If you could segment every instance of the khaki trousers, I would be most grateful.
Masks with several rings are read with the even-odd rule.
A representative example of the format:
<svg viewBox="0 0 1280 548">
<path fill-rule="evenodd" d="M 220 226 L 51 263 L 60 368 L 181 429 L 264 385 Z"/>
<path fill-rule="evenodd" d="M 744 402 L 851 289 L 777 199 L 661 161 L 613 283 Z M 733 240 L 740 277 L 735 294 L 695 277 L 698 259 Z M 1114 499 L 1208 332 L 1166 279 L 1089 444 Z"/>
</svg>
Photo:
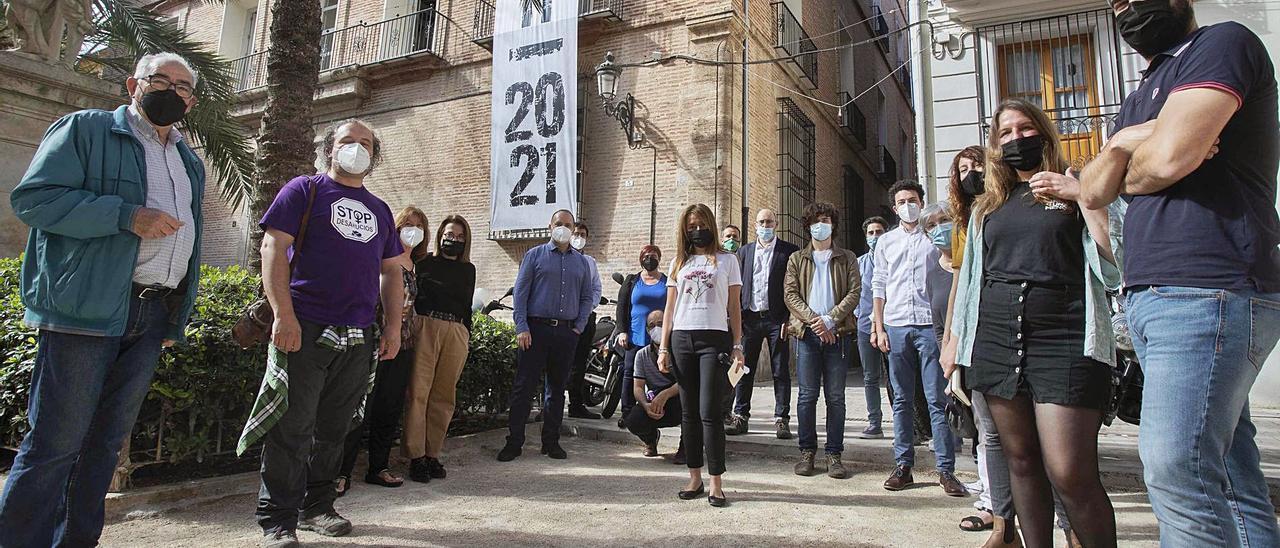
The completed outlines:
<svg viewBox="0 0 1280 548">
<path fill-rule="evenodd" d="M 456 403 L 456 387 L 469 353 L 469 333 L 463 324 L 430 317 L 422 317 L 422 322 L 415 336 L 415 359 L 408 383 L 401 448 L 403 456 L 411 459 L 425 457 L 439 458 Z"/>
</svg>

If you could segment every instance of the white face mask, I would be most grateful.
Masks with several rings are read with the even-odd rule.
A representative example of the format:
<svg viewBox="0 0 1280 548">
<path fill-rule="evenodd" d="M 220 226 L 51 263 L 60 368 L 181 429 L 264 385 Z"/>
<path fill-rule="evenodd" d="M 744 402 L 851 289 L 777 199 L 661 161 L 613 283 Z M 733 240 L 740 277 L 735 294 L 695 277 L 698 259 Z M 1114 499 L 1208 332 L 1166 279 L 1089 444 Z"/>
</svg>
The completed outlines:
<svg viewBox="0 0 1280 548">
<path fill-rule="evenodd" d="M 652 326 L 648 332 L 651 344 L 660 344 L 661 342 L 663 329 L 662 326 Z"/>
<path fill-rule="evenodd" d="M 572 231 L 569 227 L 561 226 L 557 226 L 551 230 L 551 238 L 553 242 L 559 245 L 569 242 L 572 236 Z"/>
<path fill-rule="evenodd" d="M 587 242 L 585 238 L 574 236 L 570 241 L 570 245 L 575 249 L 581 251 L 586 246 Z"/>
<path fill-rule="evenodd" d="M 358 176 L 367 174 L 371 164 L 371 158 L 367 149 L 363 146 L 357 143 L 347 143 L 339 147 L 335 152 L 333 157 L 339 168 L 349 174 Z"/>
<path fill-rule="evenodd" d="M 422 242 L 425 234 L 421 228 L 410 226 L 406 226 L 400 230 L 400 237 L 402 241 L 407 247 L 412 248 Z"/>
<path fill-rule="evenodd" d="M 914 223 L 919 220 L 921 211 L 921 206 L 915 203 L 905 203 L 897 207 L 896 212 L 901 219 L 901 220 L 907 223 Z"/>
</svg>

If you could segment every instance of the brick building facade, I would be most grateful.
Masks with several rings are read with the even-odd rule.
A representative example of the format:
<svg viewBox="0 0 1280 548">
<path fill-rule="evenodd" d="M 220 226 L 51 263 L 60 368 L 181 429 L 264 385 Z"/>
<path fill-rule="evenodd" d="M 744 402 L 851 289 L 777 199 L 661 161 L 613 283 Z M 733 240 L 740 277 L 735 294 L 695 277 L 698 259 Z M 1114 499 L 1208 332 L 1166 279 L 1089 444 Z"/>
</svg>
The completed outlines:
<svg viewBox="0 0 1280 548">
<path fill-rule="evenodd" d="M 580 8 L 579 50 L 580 216 L 593 230 L 588 252 L 598 259 L 607 295 L 615 290 L 608 273 L 638 270 L 638 249 L 650 239 L 650 195 L 656 194 L 656 243 L 668 252 L 673 244 L 675 216 L 684 205 L 700 201 L 713 207 L 721 224 L 742 222 L 741 66 L 709 66 L 676 61 L 649 68 L 625 68 L 617 91 L 637 99 L 637 119 L 651 148 L 630 149 L 616 121 L 606 116 L 598 96 L 594 68 L 610 50 L 621 64 L 676 54 L 729 61 L 741 59 L 742 35 L 749 35 L 748 58 L 777 60 L 748 68 L 748 203 L 750 215 L 767 206 L 781 213 L 785 231 L 800 233 L 798 213 L 811 200 L 825 200 L 845 209 L 851 231 L 839 230 L 842 246 L 864 248 L 857 224 L 867 215 L 886 213 L 886 186 L 896 179 L 914 178 L 914 127 L 909 78 L 889 73 L 910 57 L 905 51 L 905 6 L 873 0 L 746 0 L 750 16 L 743 18 L 743 0 L 579 0 Z M 479 266 L 478 287 L 501 291 L 511 284 L 523 251 L 540 241 L 488 239 L 492 4 L 486 0 L 320 0 L 327 31 L 322 46 L 322 74 L 315 107 L 317 134 L 330 122 L 356 116 L 374 125 L 385 144 L 385 163 L 368 179 L 368 186 L 394 209 L 413 204 L 427 212 L 432 223 L 453 212 L 467 217 L 478 237 L 471 257 Z M 258 128 L 263 107 L 269 2 L 169 0 L 154 8 L 231 60 L 243 93 L 235 115 L 248 128 Z M 246 214 L 228 210 L 211 191 L 204 262 L 217 265 L 246 262 Z M 836 105 L 860 94 L 853 108 L 841 109 L 812 102 L 805 94 Z M 831 49 L 882 35 L 878 43 Z M 795 61 L 778 58 L 817 50 Z"/>
</svg>

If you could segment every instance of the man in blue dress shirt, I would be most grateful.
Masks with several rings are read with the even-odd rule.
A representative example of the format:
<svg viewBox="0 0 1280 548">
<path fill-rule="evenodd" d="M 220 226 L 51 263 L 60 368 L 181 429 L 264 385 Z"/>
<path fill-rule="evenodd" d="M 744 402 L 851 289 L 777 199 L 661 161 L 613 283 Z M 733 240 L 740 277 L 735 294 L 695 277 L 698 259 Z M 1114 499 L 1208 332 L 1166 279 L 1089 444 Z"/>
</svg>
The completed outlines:
<svg viewBox="0 0 1280 548">
<path fill-rule="evenodd" d="M 575 347 L 593 308 L 592 269 L 588 259 L 570 245 L 575 223 L 574 215 L 569 210 L 559 210 L 551 217 L 551 242 L 529 249 L 521 262 L 514 289 L 514 317 L 518 346 L 516 375 L 511 395 L 508 439 L 496 459 L 505 462 L 520 456 L 525 439 L 525 427 L 531 409 L 532 397 L 542 390 L 541 374 L 546 371 L 551 396 L 544 414 L 542 433 L 542 453 L 554 459 L 564 459 L 568 457 L 559 444 L 559 430 L 563 418 L 565 388 Z"/>
</svg>

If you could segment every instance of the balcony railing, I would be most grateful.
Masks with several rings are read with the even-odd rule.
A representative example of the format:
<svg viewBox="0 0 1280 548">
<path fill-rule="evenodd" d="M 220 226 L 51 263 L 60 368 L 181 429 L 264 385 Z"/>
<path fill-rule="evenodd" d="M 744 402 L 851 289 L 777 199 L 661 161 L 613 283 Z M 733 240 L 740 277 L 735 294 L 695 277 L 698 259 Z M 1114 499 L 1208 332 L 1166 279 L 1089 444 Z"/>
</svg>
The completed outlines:
<svg viewBox="0 0 1280 548">
<path fill-rule="evenodd" d="M 871 5 L 872 17 L 868 20 L 868 24 L 871 28 L 873 35 L 878 38 L 883 37 L 889 33 L 888 23 L 879 5 Z M 890 46 L 890 39 L 885 38 L 875 41 L 881 50 L 887 54 Z"/>
<path fill-rule="evenodd" d="M 495 5 L 487 0 L 479 0 L 477 4 L 472 34 L 474 43 L 486 48 L 491 48 L 495 25 Z M 624 15 L 625 0 L 578 0 L 579 4 L 578 14 L 581 19 L 602 19 L 614 21 L 620 21 Z"/>
<path fill-rule="evenodd" d="M 422 55 L 443 56 L 445 19 L 435 9 L 428 9 L 370 24 L 363 23 L 323 33 L 321 38 L 320 71 L 325 72 L 344 67 L 374 64 L 391 60 Z M 242 91 L 257 88 L 266 85 L 266 73 L 267 51 L 246 56 L 232 61 L 232 74 L 236 79 L 235 90 Z"/>
<path fill-rule="evenodd" d="M 879 178 L 883 184 L 888 185 L 892 183 L 898 179 L 898 170 L 896 160 L 886 147 L 879 145 L 879 151 L 880 163 L 878 173 Z"/>
<path fill-rule="evenodd" d="M 839 95 L 839 103 L 845 105 L 840 112 L 841 116 L 840 123 L 841 128 L 853 136 L 857 144 L 859 150 L 865 150 L 866 146 L 866 121 L 865 116 L 857 105 L 851 101 L 852 97 L 848 92 L 841 92 Z"/>
<path fill-rule="evenodd" d="M 785 56 L 792 57 L 789 64 L 798 71 L 797 75 L 811 88 L 816 89 L 818 85 L 817 80 L 817 69 L 818 61 L 816 53 L 816 46 L 807 33 L 785 3 L 779 1 L 772 4 L 774 20 L 774 43 L 775 51 Z"/>
</svg>

